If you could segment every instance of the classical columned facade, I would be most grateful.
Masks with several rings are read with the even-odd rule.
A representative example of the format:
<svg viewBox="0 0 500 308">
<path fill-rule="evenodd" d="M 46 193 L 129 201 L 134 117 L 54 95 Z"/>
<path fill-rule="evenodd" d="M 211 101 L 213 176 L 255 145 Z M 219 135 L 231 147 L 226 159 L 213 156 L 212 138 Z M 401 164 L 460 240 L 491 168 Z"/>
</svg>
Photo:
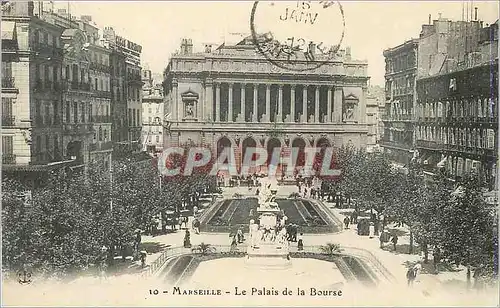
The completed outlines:
<svg viewBox="0 0 500 308">
<path fill-rule="evenodd" d="M 341 114 L 342 94 L 342 86 L 301 83 L 297 84 L 281 82 L 277 83 L 265 83 L 261 81 L 250 82 L 246 81 L 224 81 L 205 82 L 204 92 L 215 102 L 215 108 L 204 108 L 207 104 L 199 105 L 198 110 L 202 119 L 206 120 L 213 119 L 217 122 L 240 123 L 252 122 L 265 123 L 343 123 L 341 117 L 334 118 L 334 108 L 339 107 L 335 112 Z M 334 97 L 335 91 L 339 92 L 337 97 L 340 101 L 334 105 Z M 259 97 L 262 97 L 262 105 L 258 105 Z M 180 120 L 188 115 L 182 114 Z M 311 100 L 313 104 L 308 104 Z"/>
<path fill-rule="evenodd" d="M 245 153 L 245 149 L 253 146 L 266 148 L 270 154 L 276 146 L 286 152 L 288 148 L 296 146 L 302 148 L 325 144 L 337 147 L 348 144 L 362 148 L 366 143 L 367 129 L 365 115 L 367 88 L 366 63 L 352 60 L 344 55 L 329 61 L 315 70 L 295 71 L 278 68 L 256 53 L 253 44 L 246 39 L 233 46 L 223 46 L 214 52 L 196 53 L 183 46 L 181 53 L 173 56 L 164 74 L 165 78 L 164 85 L 167 102 L 171 105 L 167 117 L 171 123 L 170 130 L 164 132 L 164 146 L 191 144 L 210 146 L 215 152 L 224 146 L 230 146 L 235 149 L 237 165 L 241 163 Z M 297 63 L 298 68 L 306 63 Z"/>
</svg>

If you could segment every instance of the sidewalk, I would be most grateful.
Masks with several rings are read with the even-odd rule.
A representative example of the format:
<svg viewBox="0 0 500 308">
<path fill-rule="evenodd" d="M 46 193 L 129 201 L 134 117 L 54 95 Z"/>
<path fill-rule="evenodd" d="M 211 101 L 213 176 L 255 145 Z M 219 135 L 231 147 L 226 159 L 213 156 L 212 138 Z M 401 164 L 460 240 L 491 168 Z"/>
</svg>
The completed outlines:
<svg viewBox="0 0 500 308">
<path fill-rule="evenodd" d="M 414 241 L 414 254 L 407 254 L 410 242 L 409 231 L 406 227 L 400 227 L 396 228 L 394 224 L 388 225 L 389 229 L 398 232 L 398 238 L 397 251 L 393 252 L 392 243 L 384 243 L 384 249 L 380 248 L 380 244 L 378 235 L 370 239 L 368 236 L 358 236 L 355 224 L 341 234 L 332 238 L 333 242 L 348 246 L 359 247 L 371 252 L 395 277 L 398 284 L 407 285 L 406 273 L 408 268 L 418 263 L 422 263 L 422 271 L 415 280 L 413 288 L 421 291 L 424 295 L 429 296 L 450 292 L 463 294 L 477 291 L 466 289 L 466 271 L 464 267 L 460 267 L 455 271 L 442 271 L 437 274 L 433 274 L 432 256 L 429 256 L 429 263 L 423 264 L 423 254 L 416 243 Z M 338 218 L 343 220 L 345 216 L 339 213 L 348 211 L 349 210 L 333 208 L 332 211 Z"/>
<path fill-rule="evenodd" d="M 378 235 L 372 238 L 357 235 L 356 225 L 351 225 L 350 228 L 336 234 L 317 234 L 313 235 L 303 234 L 304 245 L 324 245 L 329 242 L 337 243 L 345 247 L 353 247 L 368 251 L 393 275 L 398 288 L 408 291 L 406 273 L 409 266 L 422 262 L 423 272 L 418 275 L 412 289 L 426 296 L 431 296 L 442 293 L 467 294 L 465 287 L 466 275 L 464 269 L 453 272 L 441 272 L 436 275 L 428 273 L 424 270 L 432 265 L 432 259 L 428 265 L 423 264 L 423 255 L 419 253 L 408 254 L 409 239 L 408 230 L 404 228 L 397 228 L 389 224 L 390 229 L 398 232 L 398 239 L 397 252 L 392 251 L 391 243 L 385 243 L 381 250 Z M 147 266 L 155 261 L 166 247 L 182 247 L 185 233 L 184 229 L 175 232 L 157 236 L 142 236 L 142 244 L 146 246 L 149 253 L 146 260 Z M 190 217 L 188 224 L 191 236 L 191 243 L 193 247 L 203 242 L 212 245 L 230 245 L 231 241 L 228 234 L 220 233 L 207 233 L 195 234 L 191 228 L 193 218 Z M 236 192 L 245 196 L 255 195 L 255 187 L 250 190 L 246 187 L 225 187 L 223 191 L 223 198 L 231 198 Z M 352 211 L 352 209 L 336 209 L 333 203 L 324 202 L 331 211 L 342 222 L 344 217 L 343 213 Z M 296 186 L 280 186 L 279 195 L 286 196 L 298 190 Z M 418 252 L 418 248 L 415 243 L 413 251 Z M 292 248 L 298 243 L 291 243 Z M 244 238 L 249 238 L 247 233 Z"/>
</svg>

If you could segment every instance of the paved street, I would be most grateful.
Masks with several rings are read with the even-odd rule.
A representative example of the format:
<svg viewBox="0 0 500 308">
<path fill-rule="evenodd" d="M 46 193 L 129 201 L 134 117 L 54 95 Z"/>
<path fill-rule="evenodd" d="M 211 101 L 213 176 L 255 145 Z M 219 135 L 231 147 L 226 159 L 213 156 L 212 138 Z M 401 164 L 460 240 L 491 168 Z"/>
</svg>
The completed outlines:
<svg viewBox="0 0 500 308">
<path fill-rule="evenodd" d="M 389 225 L 387 228 L 397 230 L 400 235 L 397 248 L 401 252 L 394 252 L 390 243 L 385 244 L 384 249 L 380 249 L 378 237 L 370 238 L 367 236 L 358 236 L 355 225 L 336 234 L 318 234 L 312 235 L 304 234 L 304 245 L 323 245 L 329 242 L 337 243 L 344 247 L 350 247 L 361 248 L 373 254 L 380 262 L 394 277 L 398 284 L 402 285 L 406 285 L 406 276 L 407 266 L 422 260 L 422 255 L 416 254 L 408 255 L 409 237 L 408 232 L 403 228 L 397 228 L 393 225 Z M 421 290 L 423 294 L 430 295 L 440 293 L 445 289 L 452 291 L 456 290 L 463 291 L 465 287 L 466 274 L 464 269 L 454 272 L 443 272 L 437 275 L 426 273 L 424 265 L 424 272 L 417 277 L 414 288 Z M 195 234 L 191 229 L 191 242 L 194 247 L 202 242 L 214 245 L 230 245 L 230 239 L 227 233 L 207 233 Z M 152 237 L 150 236 L 143 236 L 143 243 L 155 243 L 169 247 L 182 246 L 185 231 L 181 230 L 174 233 Z M 247 187 L 238 188 L 236 187 L 231 187 L 223 189 L 223 196 L 228 199 L 235 193 L 239 193 L 245 195 L 255 195 L 255 190 L 249 191 Z M 326 203 L 337 218 L 342 221 L 345 213 L 352 210 L 347 209 L 336 209 L 333 204 Z M 285 196 L 297 191 L 297 186 L 280 186 L 278 195 Z M 157 252 L 148 255 L 147 264 L 151 263 L 158 258 L 161 252 Z M 291 243 L 292 247 L 298 245 L 295 243 Z M 187 226 L 191 227 L 190 222 Z"/>
<path fill-rule="evenodd" d="M 389 249 L 380 249 L 378 237 L 371 239 L 367 236 L 357 236 L 355 226 L 336 234 L 304 235 L 304 245 L 322 245 L 328 242 L 338 243 L 343 247 L 355 247 L 363 249 L 372 254 L 395 277 L 396 285 L 363 291 L 363 296 L 335 301 L 339 305 L 365 305 L 369 303 L 372 307 L 376 303 L 382 305 L 411 306 L 415 304 L 435 306 L 439 303 L 448 306 L 491 306 L 499 300 L 497 292 L 479 293 L 474 290 L 468 292 L 465 288 L 465 273 L 463 269 L 457 272 L 444 272 L 437 275 L 423 273 L 419 275 L 412 289 L 406 287 L 406 265 L 421 260 L 421 256 L 416 254 L 396 253 Z M 4 286 L 11 300 L 22 298 L 22 305 L 34 305 L 38 302 L 59 304 L 64 303 L 69 305 L 78 300 L 90 304 L 89 300 L 96 304 L 126 305 L 132 296 L 135 303 L 142 303 L 148 306 L 164 306 L 167 298 L 148 295 L 148 289 L 163 288 L 162 281 L 150 280 L 143 280 L 141 276 L 147 272 L 147 268 L 141 271 L 139 261 L 120 272 L 103 279 L 97 277 L 83 276 L 64 284 L 44 284 L 36 280 L 29 289 L 20 288 L 15 283 Z M 147 256 L 148 265 L 158 258 L 165 247 L 181 247 L 185 231 L 152 237 L 143 235 L 142 241 L 148 251 L 155 251 Z M 191 240 L 193 247 L 202 242 L 214 245 L 230 245 L 228 234 L 203 233 L 198 235 L 191 231 Z M 208 297 L 177 297 L 176 305 L 222 305 L 220 301 L 214 302 Z M 308 302 L 299 302 L 304 306 L 332 305 L 326 298 L 308 298 Z M 399 236 L 398 249 L 406 250 L 409 240 L 408 235 Z M 249 189 L 225 188 L 223 196 L 230 197 L 236 192 L 245 193 Z M 332 204 L 328 204 L 330 209 L 341 221 L 344 217 L 346 209 L 335 209 Z M 296 187 L 289 186 L 280 188 L 279 194 L 284 196 L 295 191 Z M 299 299 L 285 299 L 279 301 L 280 305 L 297 305 Z M 224 305 L 242 305 L 241 301 L 235 302 L 236 298 L 230 297 L 224 300 Z M 54 288 L 64 296 L 53 298 Z M 86 296 L 90 291 L 93 295 L 91 299 Z M 407 232 L 402 228 L 398 228 L 401 233 Z M 263 305 L 270 305 L 269 301 L 263 303 Z M 88 291 L 82 293 L 82 288 Z M 388 228 L 394 229 L 393 225 Z M 254 305 L 258 302 L 252 301 Z M 292 243 L 292 247 L 297 243 Z"/>
</svg>

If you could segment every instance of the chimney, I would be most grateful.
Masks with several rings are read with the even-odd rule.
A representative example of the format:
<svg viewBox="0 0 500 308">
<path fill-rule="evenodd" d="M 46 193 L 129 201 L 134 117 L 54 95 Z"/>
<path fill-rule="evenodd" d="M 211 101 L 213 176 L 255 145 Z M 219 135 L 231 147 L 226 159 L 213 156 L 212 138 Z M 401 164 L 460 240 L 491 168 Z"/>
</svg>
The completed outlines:
<svg viewBox="0 0 500 308">
<path fill-rule="evenodd" d="M 475 10 L 474 19 L 476 22 L 478 19 L 478 8 L 476 7 L 473 9 Z"/>
<path fill-rule="evenodd" d="M 346 58 L 347 60 L 351 60 L 351 49 L 350 47 L 346 47 Z"/>
<path fill-rule="evenodd" d="M 67 15 L 66 9 L 58 9 L 57 12 L 57 14 L 61 16 L 66 17 Z"/>
<path fill-rule="evenodd" d="M 83 15 L 80 17 L 81 21 L 82 21 L 86 23 L 88 23 L 92 22 L 92 16 L 88 15 Z"/>
<path fill-rule="evenodd" d="M 308 49 L 308 53 L 309 51 L 310 55 L 314 56 L 315 55 L 316 45 L 317 44 L 315 44 L 311 41 L 309 44 Z"/>
<path fill-rule="evenodd" d="M 428 17 L 428 24 L 431 25 L 431 14 L 429 14 Z"/>
</svg>

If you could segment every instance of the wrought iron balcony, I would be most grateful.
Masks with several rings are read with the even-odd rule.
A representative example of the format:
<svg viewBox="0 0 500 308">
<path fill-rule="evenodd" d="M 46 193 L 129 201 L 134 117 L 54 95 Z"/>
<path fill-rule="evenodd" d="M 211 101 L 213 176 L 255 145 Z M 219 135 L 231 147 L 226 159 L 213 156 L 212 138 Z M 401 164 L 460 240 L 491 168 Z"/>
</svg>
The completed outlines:
<svg viewBox="0 0 500 308">
<path fill-rule="evenodd" d="M 93 91 L 95 92 L 95 96 L 105 98 L 111 98 L 111 92 L 107 91 Z"/>
<path fill-rule="evenodd" d="M 41 54 L 46 55 L 52 56 L 58 58 L 63 56 L 63 48 L 52 45 L 47 44 L 49 43 L 33 42 L 32 45 L 32 50 L 36 51 Z"/>
<path fill-rule="evenodd" d="M 14 116 L 10 116 L 2 115 L 2 127 L 10 127 L 14 126 L 15 121 L 15 117 Z"/>
<path fill-rule="evenodd" d="M 109 73 L 110 71 L 110 66 L 99 63 L 91 62 L 89 66 L 90 69 L 102 72 Z"/>
<path fill-rule="evenodd" d="M 14 89 L 16 88 L 15 83 L 15 78 L 13 77 L 2 77 L 2 89 Z"/>
<path fill-rule="evenodd" d="M 439 150 L 443 149 L 444 145 L 443 144 L 436 141 L 421 140 L 417 140 L 416 142 L 416 146 L 419 148 L 422 148 Z"/>
<path fill-rule="evenodd" d="M 412 149 L 412 146 L 404 143 L 402 142 L 390 141 L 382 139 L 380 141 L 380 145 L 383 147 L 399 148 L 400 149 L 408 150 Z"/>
<path fill-rule="evenodd" d="M 9 153 L 3 153 L 2 156 L 2 164 L 15 164 L 16 160 L 16 155 Z"/>
<path fill-rule="evenodd" d="M 92 122 L 95 123 L 111 123 L 111 117 L 109 116 L 93 116 L 92 118 Z"/>
<path fill-rule="evenodd" d="M 86 123 L 64 123 L 63 126 L 63 133 L 66 135 L 79 135 L 92 134 L 93 132 L 92 124 Z"/>
<path fill-rule="evenodd" d="M 392 114 L 384 114 L 380 117 L 384 121 L 409 121 L 413 120 L 413 115 L 411 114 L 402 114 L 398 115 Z"/>
</svg>

